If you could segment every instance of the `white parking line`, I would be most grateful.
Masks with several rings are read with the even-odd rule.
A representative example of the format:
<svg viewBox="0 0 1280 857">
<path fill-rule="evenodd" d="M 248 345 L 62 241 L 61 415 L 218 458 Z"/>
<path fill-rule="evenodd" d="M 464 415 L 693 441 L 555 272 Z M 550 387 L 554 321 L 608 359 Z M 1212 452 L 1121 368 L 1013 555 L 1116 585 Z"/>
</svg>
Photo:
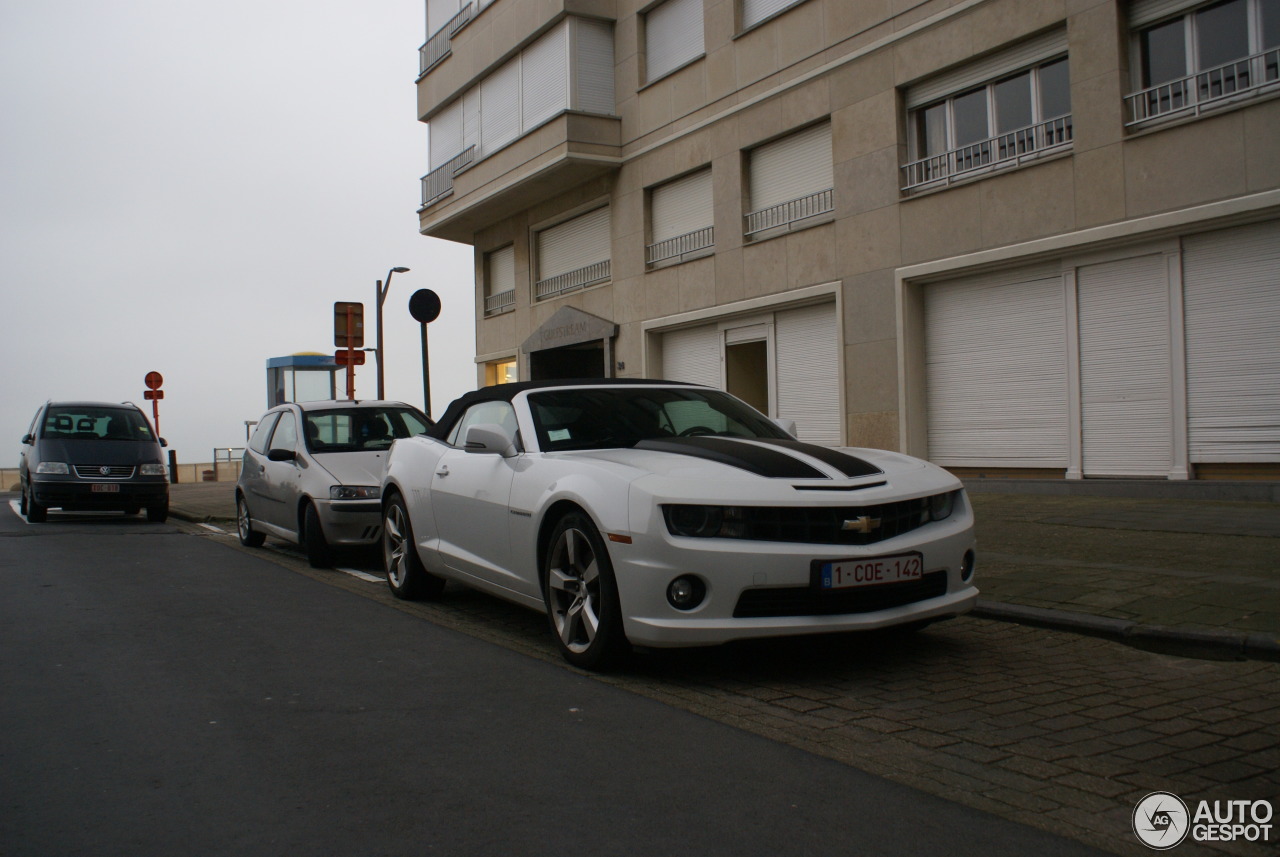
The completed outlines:
<svg viewBox="0 0 1280 857">
<path fill-rule="evenodd" d="M 201 522 L 199 526 L 219 534 L 226 534 L 228 532 L 216 526 L 206 523 Z"/>
<path fill-rule="evenodd" d="M 384 578 L 380 576 L 373 575 L 363 571 L 347 568 L 337 567 L 336 570 L 369 582 L 378 583 L 383 582 Z"/>
</svg>

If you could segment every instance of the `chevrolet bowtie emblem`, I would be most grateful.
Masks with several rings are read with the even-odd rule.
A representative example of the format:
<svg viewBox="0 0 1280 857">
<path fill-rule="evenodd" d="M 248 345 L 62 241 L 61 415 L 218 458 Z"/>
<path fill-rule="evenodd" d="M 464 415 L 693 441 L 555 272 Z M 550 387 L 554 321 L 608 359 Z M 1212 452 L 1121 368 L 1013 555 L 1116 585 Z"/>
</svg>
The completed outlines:
<svg viewBox="0 0 1280 857">
<path fill-rule="evenodd" d="M 855 531 L 864 534 L 868 534 L 881 526 L 881 519 L 865 516 L 861 516 L 855 519 L 843 521 L 841 528 L 844 531 Z"/>
</svg>

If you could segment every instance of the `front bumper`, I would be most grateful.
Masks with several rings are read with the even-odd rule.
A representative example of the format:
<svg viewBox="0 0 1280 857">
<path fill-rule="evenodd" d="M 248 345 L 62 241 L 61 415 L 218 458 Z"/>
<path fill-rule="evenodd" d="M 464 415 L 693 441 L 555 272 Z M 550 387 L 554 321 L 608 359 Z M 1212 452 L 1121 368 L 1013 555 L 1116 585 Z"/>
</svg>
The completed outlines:
<svg viewBox="0 0 1280 857">
<path fill-rule="evenodd" d="M 380 540 L 382 519 L 380 500 L 315 500 L 314 504 L 327 542 L 334 545 L 367 545 Z"/>
<path fill-rule="evenodd" d="M 139 478 L 129 481 L 98 481 L 75 478 L 52 479 L 42 476 L 33 476 L 30 482 L 31 495 L 37 504 L 49 508 L 58 508 L 70 511 L 126 511 L 164 503 L 168 496 L 168 480 L 164 477 L 153 477 Z"/>
<path fill-rule="evenodd" d="M 633 644 L 656 647 L 713 645 L 742 639 L 880 629 L 955 616 L 973 609 L 979 592 L 973 584 L 974 536 L 972 514 L 966 503 L 951 518 L 872 545 L 856 547 L 723 539 L 680 538 L 651 526 L 628 545 L 610 544 L 610 555 L 615 569 L 627 637 Z M 923 562 L 923 579 L 909 583 L 879 584 L 832 591 L 820 589 L 815 582 L 814 563 L 919 552 Z M 672 607 L 665 594 L 671 581 L 681 575 L 695 575 L 706 588 L 705 598 L 695 609 L 684 611 Z M 961 579 L 967 563 L 968 579 Z"/>
</svg>

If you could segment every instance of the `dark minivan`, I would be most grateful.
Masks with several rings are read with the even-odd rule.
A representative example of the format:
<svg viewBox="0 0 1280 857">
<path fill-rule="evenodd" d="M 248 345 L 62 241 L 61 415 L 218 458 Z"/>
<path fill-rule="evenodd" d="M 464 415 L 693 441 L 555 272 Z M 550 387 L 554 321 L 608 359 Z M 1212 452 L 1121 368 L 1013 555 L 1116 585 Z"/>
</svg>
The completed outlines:
<svg viewBox="0 0 1280 857">
<path fill-rule="evenodd" d="M 19 470 L 22 514 L 31 522 L 45 522 L 48 509 L 121 511 L 132 516 L 145 508 L 149 522 L 164 522 L 169 510 L 168 473 L 162 454 L 163 439 L 157 438 L 144 413 L 132 403 L 80 402 L 49 402 L 40 408 L 22 442 Z"/>
</svg>

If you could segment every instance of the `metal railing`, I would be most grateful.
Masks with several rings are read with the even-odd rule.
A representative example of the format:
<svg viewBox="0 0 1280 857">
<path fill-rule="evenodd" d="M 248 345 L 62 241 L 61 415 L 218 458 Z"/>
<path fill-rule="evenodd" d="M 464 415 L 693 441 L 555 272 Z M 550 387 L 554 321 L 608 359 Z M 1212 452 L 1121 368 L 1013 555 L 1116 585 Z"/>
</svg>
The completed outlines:
<svg viewBox="0 0 1280 857">
<path fill-rule="evenodd" d="M 487 316 L 497 314 L 513 307 L 515 303 L 515 293 L 514 289 L 510 289 L 490 296 L 485 297 L 484 314 Z"/>
<path fill-rule="evenodd" d="M 605 260 L 579 269 L 538 281 L 535 286 L 535 298 L 539 301 L 577 290 L 609 280 L 611 275 L 611 260 Z"/>
<path fill-rule="evenodd" d="M 1280 88 L 1280 47 L 1128 95 L 1124 98 L 1128 117 L 1126 125 L 1136 125 L 1150 120 L 1184 114 L 1195 115 L 1221 102 L 1240 97 L 1251 97 L 1263 91 Z"/>
<path fill-rule="evenodd" d="M 470 165 L 475 160 L 475 146 L 473 145 L 422 177 L 422 207 L 426 208 L 453 192 L 453 180 L 456 175 Z"/>
<path fill-rule="evenodd" d="M 826 189 L 819 192 L 750 213 L 745 216 L 745 232 L 748 236 L 779 227 L 789 227 L 793 224 L 818 215 L 833 211 L 833 189 Z"/>
<path fill-rule="evenodd" d="M 909 163 L 902 167 L 903 181 L 902 190 L 908 192 L 929 186 L 942 185 L 979 173 L 1017 165 L 1044 155 L 1069 148 L 1073 140 L 1072 118 L 1069 114 L 953 150 Z"/>
<path fill-rule="evenodd" d="M 714 227 L 707 227 L 651 244 L 646 246 L 646 264 L 650 265 L 676 258 L 682 259 L 695 253 L 705 255 L 702 251 L 714 247 Z"/>
<path fill-rule="evenodd" d="M 420 76 L 425 74 L 451 53 L 451 38 L 473 17 L 473 4 L 467 3 L 460 11 L 426 41 L 420 48 Z"/>
</svg>

